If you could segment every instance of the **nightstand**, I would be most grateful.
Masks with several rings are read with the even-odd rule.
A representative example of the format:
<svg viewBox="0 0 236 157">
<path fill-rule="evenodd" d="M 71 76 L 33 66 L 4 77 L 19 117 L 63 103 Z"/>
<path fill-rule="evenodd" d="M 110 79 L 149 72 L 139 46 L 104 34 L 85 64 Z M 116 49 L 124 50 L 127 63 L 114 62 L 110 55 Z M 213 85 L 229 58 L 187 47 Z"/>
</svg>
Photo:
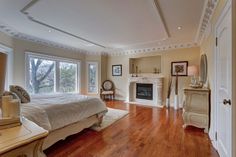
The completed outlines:
<svg viewBox="0 0 236 157">
<path fill-rule="evenodd" d="M 44 138 L 48 135 L 48 131 L 40 127 L 33 122 L 25 118 L 22 118 L 22 125 L 6 129 L 0 130 L 0 156 L 3 157 L 45 157 L 45 155 L 42 150 L 42 146 Z"/>
<path fill-rule="evenodd" d="M 184 128 L 189 125 L 201 128 L 204 128 L 204 132 L 207 133 L 209 128 L 209 115 L 210 95 L 210 91 L 209 89 L 201 88 L 186 88 L 184 89 L 184 93 L 185 99 L 184 97 L 183 114 L 184 125 L 183 126 Z"/>
</svg>

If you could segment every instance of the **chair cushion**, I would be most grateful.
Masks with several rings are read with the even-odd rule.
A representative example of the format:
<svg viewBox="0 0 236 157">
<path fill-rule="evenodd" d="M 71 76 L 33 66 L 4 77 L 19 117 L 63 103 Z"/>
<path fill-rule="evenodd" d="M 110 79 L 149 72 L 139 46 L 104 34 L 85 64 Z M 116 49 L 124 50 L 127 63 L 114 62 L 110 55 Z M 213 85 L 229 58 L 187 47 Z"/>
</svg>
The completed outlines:
<svg viewBox="0 0 236 157">
<path fill-rule="evenodd" d="M 111 91 L 102 91 L 101 95 L 102 93 L 102 95 L 113 94 L 115 92 Z"/>
</svg>

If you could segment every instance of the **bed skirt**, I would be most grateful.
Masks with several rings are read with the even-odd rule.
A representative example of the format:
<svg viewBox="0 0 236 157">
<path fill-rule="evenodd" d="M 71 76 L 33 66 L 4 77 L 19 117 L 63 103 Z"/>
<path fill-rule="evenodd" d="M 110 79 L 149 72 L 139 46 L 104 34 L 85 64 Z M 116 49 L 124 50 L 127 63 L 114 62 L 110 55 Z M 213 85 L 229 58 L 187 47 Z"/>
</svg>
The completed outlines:
<svg viewBox="0 0 236 157">
<path fill-rule="evenodd" d="M 61 140 L 63 140 L 67 137 L 74 134 L 81 132 L 83 129 L 88 128 L 96 124 L 99 125 L 102 121 L 102 116 L 100 115 L 94 115 L 90 117 L 75 123 L 69 125 L 59 129 L 55 130 L 51 132 L 49 132 L 49 134 L 44 141 L 43 146 L 43 150 L 47 149 L 48 148 L 57 142 Z"/>
</svg>

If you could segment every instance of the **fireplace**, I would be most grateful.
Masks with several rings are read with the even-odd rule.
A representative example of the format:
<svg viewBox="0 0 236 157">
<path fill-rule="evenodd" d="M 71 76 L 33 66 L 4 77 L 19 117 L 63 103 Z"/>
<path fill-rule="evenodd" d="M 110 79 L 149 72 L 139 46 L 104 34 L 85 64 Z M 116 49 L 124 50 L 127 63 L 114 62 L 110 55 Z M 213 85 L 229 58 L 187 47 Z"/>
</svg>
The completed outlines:
<svg viewBox="0 0 236 157">
<path fill-rule="evenodd" d="M 137 83 L 136 86 L 136 98 L 140 99 L 153 100 L 153 84 L 139 83 Z"/>
</svg>

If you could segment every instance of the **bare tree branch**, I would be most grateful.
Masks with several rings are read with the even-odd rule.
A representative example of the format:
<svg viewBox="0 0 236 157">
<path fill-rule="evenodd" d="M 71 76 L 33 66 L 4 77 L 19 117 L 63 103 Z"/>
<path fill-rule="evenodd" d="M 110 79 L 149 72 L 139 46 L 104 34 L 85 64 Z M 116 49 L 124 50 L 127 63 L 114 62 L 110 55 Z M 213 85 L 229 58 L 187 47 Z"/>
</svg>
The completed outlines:
<svg viewBox="0 0 236 157">
<path fill-rule="evenodd" d="M 50 73 L 54 67 L 54 64 L 51 64 L 48 70 L 45 74 L 45 75 L 41 77 L 38 81 L 40 82 L 44 80 Z"/>
</svg>

